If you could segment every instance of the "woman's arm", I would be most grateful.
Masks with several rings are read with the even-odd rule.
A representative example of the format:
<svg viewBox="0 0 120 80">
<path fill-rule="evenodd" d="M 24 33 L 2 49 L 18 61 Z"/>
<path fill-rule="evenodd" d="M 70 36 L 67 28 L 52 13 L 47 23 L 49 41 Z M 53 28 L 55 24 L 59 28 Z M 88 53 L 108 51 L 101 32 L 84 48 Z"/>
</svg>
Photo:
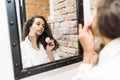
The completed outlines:
<svg viewBox="0 0 120 80">
<path fill-rule="evenodd" d="M 47 51 L 47 56 L 48 54 L 49 59 L 51 62 L 55 60 L 55 59 L 51 51 L 49 51 L 51 52 Z"/>
<path fill-rule="evenodd" d="M 50 61 L 54 61 L 55 59 L 52 53 L 53 48 L 54 50 L 55 45 L 54 40 L 50 40 L 47 42 L 46 51 L 47 53 Z"/>
</svg>

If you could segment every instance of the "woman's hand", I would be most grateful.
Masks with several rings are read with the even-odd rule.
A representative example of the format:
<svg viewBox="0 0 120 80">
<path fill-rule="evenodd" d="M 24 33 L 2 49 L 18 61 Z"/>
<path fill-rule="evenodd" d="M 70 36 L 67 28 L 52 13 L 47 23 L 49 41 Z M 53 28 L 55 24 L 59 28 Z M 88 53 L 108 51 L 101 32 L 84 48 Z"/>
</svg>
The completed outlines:
<svg viewBox="0 0 120 80">
<path fill-rule="evenodd" d="M 55 46 L 54 39 L 53 41 L 52 39 L 48 41 L 47 44 L 46 48 L 47 52 L 51 52 Z"/>
<path fill-rule="evenodd" d="M 28 39 L 31 41 L 33 48 L 37 50 L 38 49 L 37 42 L 36 32 L 36 28 L 35 27 L 31 27 L 30 30 L 29 34 L 28 35 Z"/>
<path fill-rule="evenodd" d="M 83 62 L 87 63 L 91 63 L 91 59 L 93 56 L 93 54 L 96 54 L 94 44 L 94 36 L 93 35 L 90 27 L 92 26 L 89 24 L 83 27 L 82 26 L 80 23 L 79 28 L 79 36 L 78 37 L 81 44 L 83 48 L 84 52 Z"/>
<path fill-rule="evenodd" d="M 54 40 L 50 39 L 47 43 L 46 49 L 48 56 L 50 60 L 50 61 L 54 61 L 54 57 L 52 53 L 53 48 L 54 50 L 55 45 Z"/>
<path fill-rule="evenodd" d="M 80 23 L 79 28 L 79 36 L 78 37 L 81 44 L 84 50 L 84 52 L 94 51 L 94 36 L 93 35 L 89 24 L 83 27 L 82 26 Z"/>
<path fill-rule="evenodd" d="M 36 27 L 30 27 L 30 31 L 28 35 L 29 39 L 32 41 L 36 41 Z"/>
</svg>

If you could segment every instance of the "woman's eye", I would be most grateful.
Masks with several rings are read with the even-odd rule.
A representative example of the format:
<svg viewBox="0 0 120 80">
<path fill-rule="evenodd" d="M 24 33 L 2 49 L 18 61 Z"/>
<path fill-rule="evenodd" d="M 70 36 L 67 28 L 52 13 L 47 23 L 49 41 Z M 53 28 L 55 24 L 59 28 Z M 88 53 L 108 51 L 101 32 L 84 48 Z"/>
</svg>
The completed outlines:
<svg viewBox="0 0 120 80">
<path fill-rule="evenodd" d="M 36 25 L 41 25 L 39 23 Z"/>
<path fill-rule="evenodd" d="M 41 25 L 44 27 L 45 27 L 45 25 Z"/>
</svg>

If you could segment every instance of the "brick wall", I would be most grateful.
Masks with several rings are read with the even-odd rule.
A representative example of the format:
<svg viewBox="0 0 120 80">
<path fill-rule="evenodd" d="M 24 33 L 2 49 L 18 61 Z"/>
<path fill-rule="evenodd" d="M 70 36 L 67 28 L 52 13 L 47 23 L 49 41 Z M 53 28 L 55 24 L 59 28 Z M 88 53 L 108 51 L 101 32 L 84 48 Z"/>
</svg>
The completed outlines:
<svg viewBox="0 0 120 80">
<path fill-rule="evenodd" d="M 53 24 L 52 22 L 53 26 L 52 28 L 54 36 L 57 39 L 61 46 L 60 47 L 57 51 L 58 54 L 63 58 L 70 57 L 76 55 L 78 55 L 78 44 L 77 39 L 78 41 L 77 36 L 77 27 L 76 12 L 76 0 L 53 0 L 54 3 L 51 5 L 55 6 L 52 8 L 54 8 L 53 11 L 54 15 L 53 13 Z"/>
<path fill-rule="evenodd" d="M 26 15 L 27 19 L 30 18 L 35 15 L 41 15 L 45 17 L 47 20 L 50 13 L 49 12 L 49 0 L 25 0 L 26 8 Z"/>
</svg>

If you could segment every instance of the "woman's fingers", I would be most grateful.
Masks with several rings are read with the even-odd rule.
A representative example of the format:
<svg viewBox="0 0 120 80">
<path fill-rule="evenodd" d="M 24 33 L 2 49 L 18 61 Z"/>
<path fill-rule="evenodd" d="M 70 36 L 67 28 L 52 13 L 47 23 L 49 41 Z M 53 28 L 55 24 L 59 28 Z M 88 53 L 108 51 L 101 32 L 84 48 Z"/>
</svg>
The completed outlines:
<svg viewBox="0 0 120 80">
<path fill-rule="evenodd" d="M 89 31 L 87 30 L 91 28 L 91 25 L 90 24 L 86 24 L 83 28 L 82 24 L 79 24 L 79 32 L 80 34 L 83 30 L 84 32 Z"/>
<path fill-rule="evenodd" d="M 52 39 L 48 41 L 46 49 L 48 52 L 53 50 L 55 46 L 54 39 L 53 41 Z"/>
<path fill-rule="evenodd" d="M 49 40 L 47 44 L 50 46 L 54 46 L 55 45 L 54 40 Z"/>
<path fill-rule="evenodd" d="M 88 32 L 90 36 L 93 36 L 92 30 L 90 29 L 88 29 Z"/>
<path fill-rule="evenodd" d="M 36 36 L 36 26 L 35 28 L 34 26 L 30 28 L 29 36 Z"/>
<path fill-rule="evenodd" d="M 82 31 L 82 24 L 79 24 L 79 33 L 83 32 Z"/>
</svg>

